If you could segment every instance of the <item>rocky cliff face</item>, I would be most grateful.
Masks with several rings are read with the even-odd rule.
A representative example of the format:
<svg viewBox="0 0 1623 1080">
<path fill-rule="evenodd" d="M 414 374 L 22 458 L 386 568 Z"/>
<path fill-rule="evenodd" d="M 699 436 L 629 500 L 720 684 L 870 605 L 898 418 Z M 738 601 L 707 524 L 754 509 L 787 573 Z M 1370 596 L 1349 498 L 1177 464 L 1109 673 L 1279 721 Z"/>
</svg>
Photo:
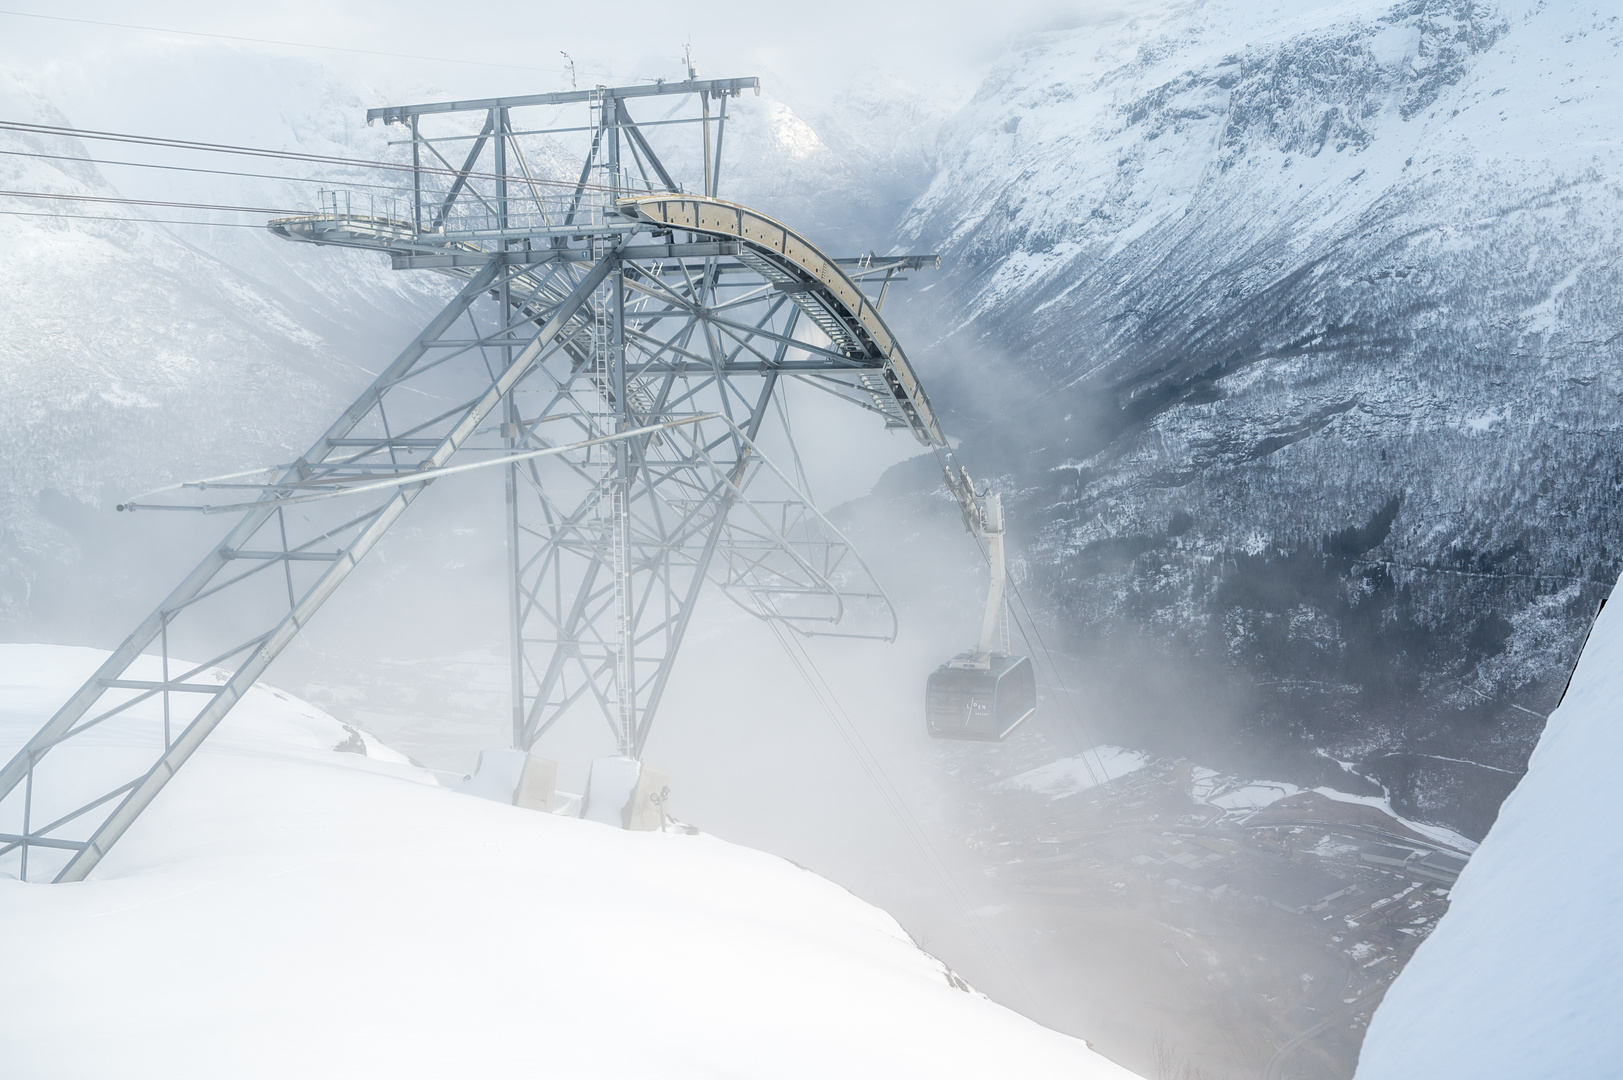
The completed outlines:
<svg viewBox="0 0 1623 1080">
<path fill-rule="evenodd" d="M 944 357 L 930 373 L 937 396 L 958 411 L 967 459 L 1015 489 L 1029 587 L 1093 664 L 1103 717 L 1124 717 L 1151 739 L 1206 733 L 1292 760 L 1299 773 L 1346 768 L 1390 788 L 1400 808 L 1480 835 L 1524 764 L 1598 602 L 1617 575 L 1623 458 L 1617 449 L 1623 324 L 1618 251 L 1623 155 L 1607 133 L 1622 104 L 1619 18 L 1587 3 L 1490 4 L 1441 0 L 1277 6 L 1210 0 L 1160 15 L 1051 33 L 1028 42 L 942 130 L 940 171 L 904 221 L 903 243 L 945 251 L 948 274 L 910 314 L 915 352 Z"/>
</svg>

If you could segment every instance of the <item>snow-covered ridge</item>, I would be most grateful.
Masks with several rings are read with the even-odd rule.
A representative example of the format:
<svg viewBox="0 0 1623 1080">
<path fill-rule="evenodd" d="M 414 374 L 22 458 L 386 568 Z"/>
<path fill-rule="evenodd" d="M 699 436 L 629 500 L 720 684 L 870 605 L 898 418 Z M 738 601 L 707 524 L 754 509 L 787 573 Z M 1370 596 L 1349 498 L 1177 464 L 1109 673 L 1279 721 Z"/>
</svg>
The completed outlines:
<svg viewBox="0 0 1623 1080">
<path fill-rule="evenodd" d="M 999 264 L 979 292 L 980 306 L 962 316 L 966 323 L 1007 301 L 1022 302 L 1040 282 L 1059 278 L 1038 309 L 1048 321 L 1064 317 L 1064 297 L 1086 283 L 1072 279 L 1080 255 L 1106 259 L 1187 214 L 1209 215 L 1220 210 L 1211 197 L 1221 189 L 1225 221 L 1199 223 L 1252 240 L 1287 231 L 1298 253 L 1341 230 L 1396 186 L 1409 186 L 1445 159 L 1438 137 L 1457 144 L 1448 149 L 1510 158 L 1533 148 L 1513 141 L 1536 133 L 1490 124 L 1492 111 L 1454 108 L 1483 102 L 1475 85 L 1445 113 L 1439 99 L 1475 72 L 1470 62 L 1505 35 L 1512 17 L 1502 7 L 1431 2 L 1242 3 L 1210 0 L 1144 14 L 1111 26 L 1045 35 L 987 79 L 971 105 L 949 120 L 942 133 L 942 168 L 903 224 L 904 233 L 940 237 L 961 258 Z M 1568 147 L 1562 165 L 1588 165 L 1589 147 Z M 1267 265 L 1255 267 L 1257 285 L 1268 280 Z"/>
<path fill-rule="evenodd" d="M 253 689 L 87 882 L 63 887 L 0 878 L 0 1056 L 9 1074 L 34 1077 L 483 1077 L 527 1070 L 569 1077 L 982 1077 L 999 1075 L 1128 1078 L 1126 1071 L 971 991 L 914 943 L 891 917 L 793 864 L 705 836 L 628 832 L 463 796 L 384 752 L 342 753 L 351 735 L 341 723 L 283 693 Z M 106 655 L 93 649 L 0 645 L 0 754 L 10 755 Z M 147 703 L 135 722 L 108 734 L 92 755 L 156 733 L 162 714 Z"/>
<path fill-rule="evenodd" d="M 1623 1057 L 1623 1028 L 1616 1020 L 1623 1003 L 1623 941 L 1614 904 L 1623 887 L 1623 840 L 1616 826 L 1616 763 L 1623 754 L 1623 726 L 1616 721 L 1623 701 L 1623 606 L 1614 597 L 1595 625 L 1565 699 L 1551 717 L 1525 775 L 1452 891 L 1450 909 L 1393 985 L 1371 1022 L 1356 1075 L 1362 1080 L 1424 1076 L 1469 1076 L 1476 1080 L 1614 1076 Z"/>
</svg>

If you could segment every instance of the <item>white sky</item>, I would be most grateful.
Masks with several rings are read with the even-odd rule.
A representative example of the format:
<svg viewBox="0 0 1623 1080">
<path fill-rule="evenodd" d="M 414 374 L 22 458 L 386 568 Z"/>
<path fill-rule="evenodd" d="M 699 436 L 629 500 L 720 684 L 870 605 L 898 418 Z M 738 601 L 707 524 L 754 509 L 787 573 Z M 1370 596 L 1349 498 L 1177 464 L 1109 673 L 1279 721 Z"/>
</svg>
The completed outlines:
<svg viewBox="0 0 1623 1080">
<path fill-rule="evenodd" d="M 96 62 L 98 54 L 186 43 L 185 36 L 28 17 L 22 13 L 127 24 L 506 65 L 415 60 L 244 43 L 240 47 L 308 57 L 385 84 L 432 82 L 456 97 L 566 89 L 569 79 L 560 50 L 574 56 L 581 86 L 678 76 L 683 45 L 690 43 L 700 75 L 760 75 L 781 94 L 809 103 L 827 100 L 866 75 L 901 79 L 955 106 L 966 101 L 991 63 L 1016 39 L 1035 30 L 1109 17 L 1132 0 L 1005 0 L 997 4 L 944 0 L 905 3 L 840 0 L 794 3 L 724 0 L 695 4 L 637 1 L 612 4 L 496 3 L 485 0 L 428 5 L 416 2 L 276 0 L 252 5 L 186 2 L 113 3 L 90 0 L 69 6 L 17 0 L 0 10 L 0 65 L 27 73 Z"/>
</svg>

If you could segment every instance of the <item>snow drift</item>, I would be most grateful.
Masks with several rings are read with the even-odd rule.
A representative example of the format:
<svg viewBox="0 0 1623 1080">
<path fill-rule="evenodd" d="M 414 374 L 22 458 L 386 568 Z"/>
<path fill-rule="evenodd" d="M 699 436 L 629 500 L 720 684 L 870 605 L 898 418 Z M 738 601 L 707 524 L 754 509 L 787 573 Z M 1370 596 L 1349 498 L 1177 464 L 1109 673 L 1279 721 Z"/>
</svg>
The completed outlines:
<svg viewBox="0 0 1623 1080">
<path fill-rule="evenodd" d="M 1130 1076 L 1083 1046 L 972 993 L 886 914 L 793 864 L 704 836 L 630 832 L 494 803 L 441 788 L 431 775 L 296 698 L 257 686 L 87 882 L 61 886 L 0 881 L 0 1058 L 8 1075 L 35 1077 L 478 1077 L 525 1071 L 566 1077 Z M 0 753 L 10 754 L 105 656 L 94 649 L 0 645 Z M 105 754 L 143 733 L 127 726 L 92 752 Z"/>
<path fill-rule="evenodd" d="M 1623 698 L 1623 603 L 1605 607 L 1584 649 L 1566 697 L 1551 717 L 1522 780 L 1452 892 L 1450 910 L 1394 984 L 1372 1020 L 1357 1075 L 1362 1080 L 1424 1076 L 1467 1076 L 1482 1080 L 1551 1076 L 1592 1077 L 1616 1075 L 1623 1057 L 1623 1029 L 1616 1020 L 1623 1003 L 1623 937 L 1613 905 L 1623 886 L 1623 842 L 1615 823 L 1616 762 L 1623 757 L 1623 727 L 1616 721 Z"/>
</svg>

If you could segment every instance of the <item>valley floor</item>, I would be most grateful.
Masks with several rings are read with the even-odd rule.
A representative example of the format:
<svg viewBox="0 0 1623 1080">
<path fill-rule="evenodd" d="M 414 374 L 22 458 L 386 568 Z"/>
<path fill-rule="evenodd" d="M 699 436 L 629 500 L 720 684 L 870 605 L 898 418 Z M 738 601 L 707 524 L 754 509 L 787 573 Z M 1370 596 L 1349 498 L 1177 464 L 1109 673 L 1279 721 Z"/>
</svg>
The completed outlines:
<svg viewBox="0 0 1623 1080">
<path fill-rule="evenodd" d="M 1369 1017 L 1391 983 L 1446 910 L 1452 870 L 1415 869 L 1424 853 L 1451 849 L 1380 809 L 1304 791 L 1256 806 L 1211 790 L 1212 773 L 1182 761 L 1150 760 L 1127 775 L 1058 798 L 1007 783 L 981 787 L 970 813 L 980 825 L 973 840 L 999 901 L 985 913 L 1028 976 L 1056 1027 L 1086 1035 L 1101 1052 L 1148 1075 L 1177 1075 L 1187 1067 L 1208 1079 L 1251 1077 L 1345 1080 L 1352 1076 Z M 1400 852 L 1409 865 L 1370 862 Z"/>
</svg>

